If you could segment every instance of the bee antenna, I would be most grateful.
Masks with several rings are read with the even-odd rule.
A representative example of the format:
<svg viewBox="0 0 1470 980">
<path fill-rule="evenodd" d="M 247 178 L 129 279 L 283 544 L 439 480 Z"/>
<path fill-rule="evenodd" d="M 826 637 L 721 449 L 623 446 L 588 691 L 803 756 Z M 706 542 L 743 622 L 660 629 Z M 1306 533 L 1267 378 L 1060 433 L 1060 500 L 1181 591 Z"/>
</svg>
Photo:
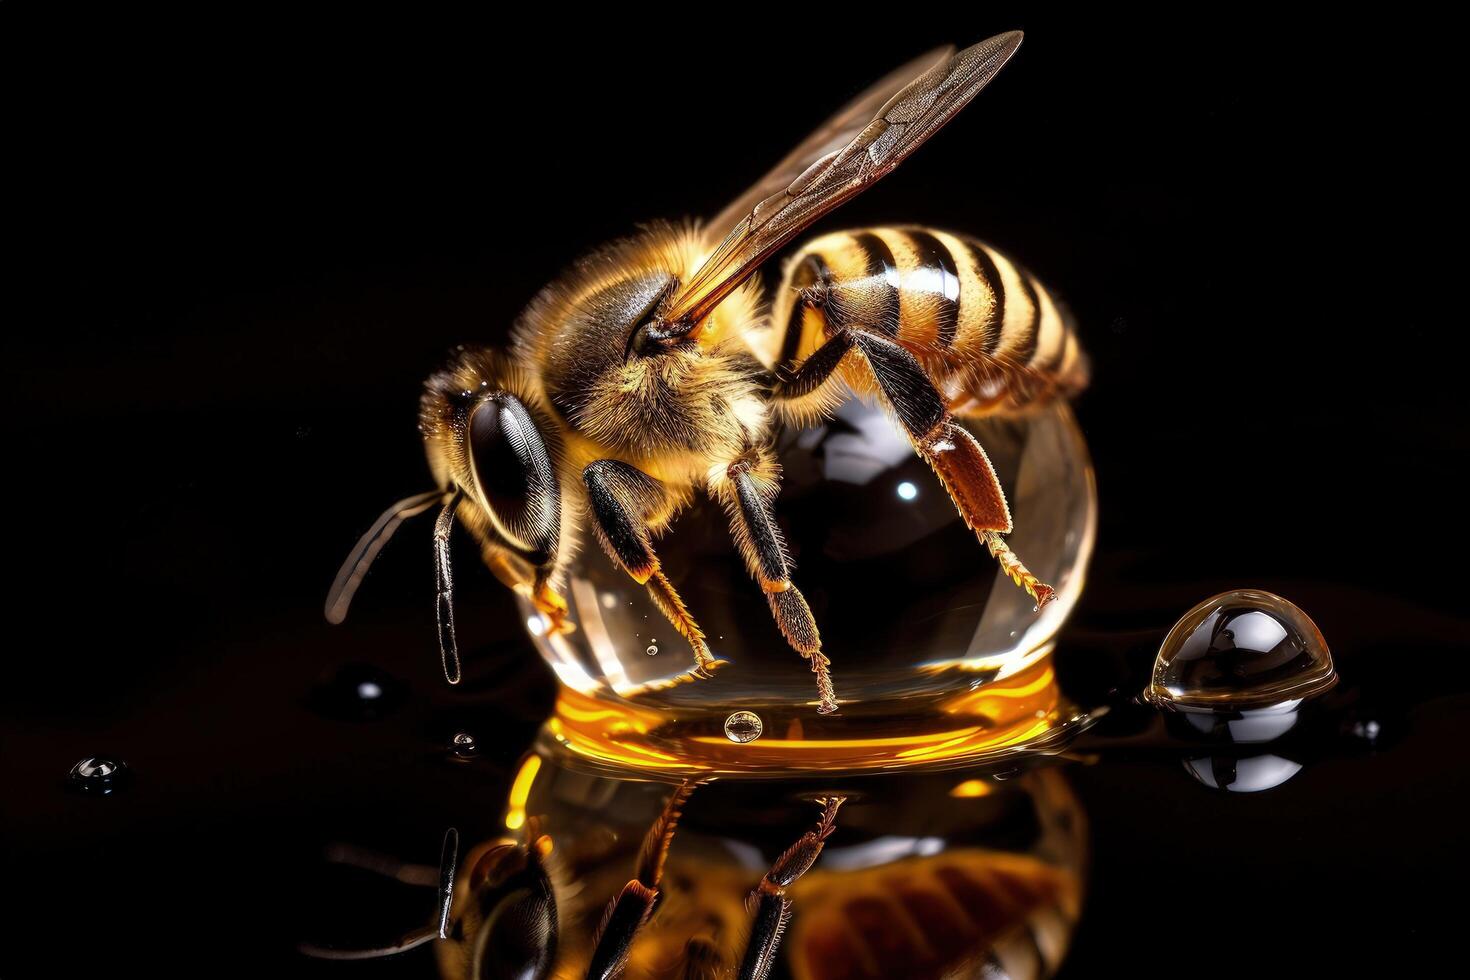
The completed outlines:
<svg viewBox="0 0 1470 980">
<path fill-rule="evenodd" d="M 436 930 L 432 927 L 424 927 L 407 934 L 397 942 L 388 946 L 357 949 L 342 949 L 303 942 L 298 944 L 297 950 L 304 955 L 316 959 L 343 961 L 377 959 L 392 956 L 418 947 L 439 938 Z"/>
<path fill-rule="evenodd" d="M 456 828 L 450 826 L 444 835 L 439 876 L 438 905 L 435 924 L 410 931 L 394 943 L 386 946 L 355 949 L 342 949 L 303 942 L 298 944 L 298 951 L 311 958 L 343 961 L 377 959 L 396 955 L 438 939 L 449 938 L 449 924 L 456 870 L 458 862 L 459 836 Z"/>
<path fill-rule="evenodd" d="M 324 610 L 325 618 L 334 625 L 342 623 L 345 619 L 351 602 L 362 580 L 379 553 L 403 521 L 426 511 L 445 497 L 443 491 L 435 490 L 408 497 L 395 503 L 385 510 L 356 544 L 338 571 L 327 596 Z"/>
</svg>

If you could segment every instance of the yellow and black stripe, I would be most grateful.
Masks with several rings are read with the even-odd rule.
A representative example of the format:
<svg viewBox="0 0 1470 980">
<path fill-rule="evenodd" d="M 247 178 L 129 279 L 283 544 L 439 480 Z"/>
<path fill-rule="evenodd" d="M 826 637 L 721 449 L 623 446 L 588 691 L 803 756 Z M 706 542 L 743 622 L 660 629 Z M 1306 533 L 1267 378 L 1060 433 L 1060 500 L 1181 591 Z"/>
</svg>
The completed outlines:
<svg viewBox="0 0 1470 980">
<path fill-rule="evenodd" d="M 1033 275 L 1002 253 L 972 238 L 921 227 L 885 227 L 829 234 L 810 243 L 790 262 L 776 308 L 774 363 L 789 369 L 819 349 L 834 323 L 878 333 L 898 343 L 920 360 L 942 390 L 954 391 L 955 385 L 985 404 L 996 404 L 1004 394 L 1014 406 L 1045 393 L 1077 391 L 1086 384 L 1086 361 L 1068 317 L 1057 300 Z M 987 391 L 965 391 L 985 381 Z M 820 311 L 809 301 L 820 296 Z"/>
</svg>

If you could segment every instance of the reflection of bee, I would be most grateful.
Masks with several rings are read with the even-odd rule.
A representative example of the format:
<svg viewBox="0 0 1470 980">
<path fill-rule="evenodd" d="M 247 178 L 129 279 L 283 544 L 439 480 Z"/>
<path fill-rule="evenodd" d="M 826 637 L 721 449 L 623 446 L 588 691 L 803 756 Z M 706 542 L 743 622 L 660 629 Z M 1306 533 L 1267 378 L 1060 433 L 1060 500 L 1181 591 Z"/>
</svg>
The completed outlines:
<svg viewBox="0 0 1470 980">
<path fill-rule="evenodd" d="M 546 976 L 557 954 L 559 929 L 556 891 L 548 869 L 549 839 L 532 833 L 525 845 L 503 839 L 473 847 L 460 868 L 457 830 L 447 832 L 440 868 L 405 863 L 380 854 L 343 846 L 329 848 L 328 857 L 335 862 L 368 870 L 409 884 L 431 887 L 438 884 L 439 898 L 434 922 L 409 932 L 390 945 L 363 949 L 345 949 L 305 942 L 299 947 L 304 954 L 320 959 L 361 960 L 393 956 L 437 940 L 444 975 L 471 979 L 510 976 Z"/>
<path fill-rule="evenodd" d="M 799 980 L 902 976 L 911 978 L 973 976 L 1020 979 L 1049 976 L 1059 967 L 1080 910 L 1076 877 L 1029 856 L 965 847 L 931 857 L 911 858 L 879 869 L 812 873 L 795 893 L 802 909 L 788 943 L 792 973 Z"/>
<path fill-rule="evenodd" d="M 659 908 L 664 867 L 683 806 L 696 784 L 687 781 L 674 791 L 644 837 L 636 859 L 634 877 L 621 888 L 604 909 L 588 946 L 563 942 L 564 923 L 577 915 L 567 907 L 580 888 L 553 885 L 559 876 L 551 839 L 531 829 L 526 845 L 502 840 L 481 845 L 470 852 L 456 881 L 457 833 L 448 832 L 440 872 L 345 848 L 335 848 L 330 857 L 418 885 L 440 882 L 440 904 L 435 923 L 410 933 L 389 947 L 349 951 L 304 943 L 302 952 L 324 959 L 366 959 L 394 955 L 438 939 L 440 973 L 449 978 L 545 977 L 551 974 L 613 980 L 626 972 L 636 939 Z M 739 962 L 739 980 L 765 980 L 773 966 L 792 908 L 786 890 L 815 863 L 833 829 L 843 797 L 821 800 L 822 812 L 817 825 L 788 848 L 750 892 L 743 915 L 744 951 L 728 958 L 726 945 L 709 936 L 680 933 L 677 972 L 690 977 L 726 975 Z M 717 913 L 705 911 L 700 926 L 718 918 Z"/>
<path fill-rule="evenodd" d="M 450 833 L 439 870 L 340 847 L 331 850 L 333 858 L 420 885 L 439 884 L 439 910 L 433 921 L 390 946 L 362 951 L 303 946 L 313 956 L 347 960 L 392 955 L 434 940 L 440 971 L 445 978 L 536 977 L 766 978 L 783 959 L 782 973 L 800 980 L 857 977 L 1006 977 L 1017 980 L 1050 976 L 1060 966 L 1080 911 L 1082 819 L 1075 800 L 1055 771 L 1039 770 L 991 806 L 961 807 L 982 823 L 937 819 L 924 791 L 934 780 L 893 784 L 846 812 L 842 795 L 816 797 L 817 822 L 767 864 L 745 811 L 733 819 L 718 796 L 705 810 L 696 832 L 678 829 L 696 784 L 685 781 L 658 804 L 642 792 L 614 797 L 612 784 L 572 780 L 575 815 L 528 818 L 519 841 L 497 840 L 477 846 L 459 863 Z M 1003 836 L 1034 834 L 1028 854 L 912 833 L 921 827 L 965 839 L 978 829 Z M 851 825 L 847 843 L 835 837 L 840 809 Z M 949 791 L 952 795 L 983 782 L 969 779 Z M 622 831 L 647 823 L 643 834 Z M 743 833 L 725 833 L 733 822 Z"/>
<path fill-rule="evenodd" d="M 916 450 L 934 469 L 960 513 L 1012 579 L 1042 604 L 1053 596 L 1007 547 L 1002 537 L 1012 526 L 1006 497 L 984 451 L 953 417 L 1019 407 L 1081 386 L 1084 358 L 1057 302 L 1020 266 L 971 239 L 923 229 L 879 229 L 828 236 L 799 251 L 779 292 L 774 329 L 765 329 L 756 270 L 800 231 L 886 174 L 965 105 L 1009 59 L 1022 39 L 1013 31 L 956 53 L 949 48 L 897 70 L 836 115 L 703 231 L 659 225 L 595 253 L 541 293 L 522 316 L 509 354 L 468 348 L 426 384 L 420 421 L 438 490 L 402 502 L 385 513 L 344 566 L 328 600 L 328 618 L 339 621 L 367 564 L 402 518 L 443 503 L 435 533 L 441 649 L 448 680 L 458 682 L 448 541 L 456 514 L 480 540 L 485 560 L 500 579 L 529 597 L 553 631 L 571 629 L 560 587 L 581 521 L 588 520 L 607 555 L 641 584 L 694 651 L 693 678 L 719 667 L 699 626 L 663 571 L 652 544 L 700 486 L 728 510 L 734 539 L 788 643 L 811 662 L 820 713 L 838 705 L 816 623 L 793 578 L 784 539 L 772 512 L 780 478 L 771 442 L 777 422 L 810 420 L 832 406 L 844 388 L 876 396 L 892 411 Z"/>
</svg>

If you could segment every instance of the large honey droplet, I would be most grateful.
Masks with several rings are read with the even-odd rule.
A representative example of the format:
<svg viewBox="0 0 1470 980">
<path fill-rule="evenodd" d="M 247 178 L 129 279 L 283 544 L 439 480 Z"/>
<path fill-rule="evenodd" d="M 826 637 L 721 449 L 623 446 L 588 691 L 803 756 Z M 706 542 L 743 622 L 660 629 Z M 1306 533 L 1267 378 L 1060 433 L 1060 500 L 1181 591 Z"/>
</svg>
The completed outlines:
<svg viewBox="0 0 1470 980">
<path fill-rule="evenodd" d="M 1331 688 L 1337 679 L 1326 641 L 1310 618 L 1294 604 L 1274 594 L 1255 590 L 1239 590 L 1217 595 L 1194 607 L 1175 624 L 1158 652 L 1146 698 L 1159 706 L 1187 711 L 1238 712 L 1270 708 L 1318 695 Z"/>
</svg>

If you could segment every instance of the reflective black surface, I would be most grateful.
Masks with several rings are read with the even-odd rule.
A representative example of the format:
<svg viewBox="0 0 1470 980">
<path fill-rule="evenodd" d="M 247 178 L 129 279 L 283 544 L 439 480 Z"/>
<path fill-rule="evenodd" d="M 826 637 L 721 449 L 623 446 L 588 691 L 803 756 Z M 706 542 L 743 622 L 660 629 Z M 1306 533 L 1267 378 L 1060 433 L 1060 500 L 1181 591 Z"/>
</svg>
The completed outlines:
<svg viewBox="0 0 1470 980">
<path fill-rule="evenodd" d="M 532 293 L 570 258 L 650 217 L 713 213 L 846 97 L 924 47 L 1025 27 L 1027 44 L 977 104 L 890 178 L 822 226 L 913 220 L 973 232 L 1016 255 L 1069 300 L 1096 370 L 1076 409 L 1098 470 L 1101 525 L 1089 585 L 1057 648 L 1062 686 L 1078 701 L 1112 706 L 1066 771 L 1091 824 L 1089 893 L 1063 977 L 1408 972 L 1463 957 L 1458 890 L 1465 878 L 1467 674 L 1461 476 L 1467 437 L 1453 325 L 1457 278 L 1438 267 L 1443 241 L 1397 226 L 1404 216 L 1447 213 L 1439 140 L 1454 112 L 1436 105 L 1434 25 L 1261 21 L 1243 14 L 1206 22 L 1079 22 L 989 11 L 973 24 L 937 16 L 823 24 L 827 11 L 786 12 L 691 37 L 679 22 L 549 27 L 513 34 L 507 24 L 154 21 L 27 23 L 6 11 L 12 176 L 3 301 L 9 588 L 0 747 L 0 843 L 8 911 L 0 975 L 100 973 L 434 976 L 427 950 L 379 963 L 310 963 L 295 948 L 311 936 L 379 943 L 432 916 L 432 896 L 328 868 L 322 848 L 339 840 L 432 865 L 449 825 L 470 842 L 499 834 L 515 765 L 551 706 L 554 688 L 504 591 L 463 546 L 457 579 L 467 676 L 452 692 L 438 675 L 428 527 L 405 528 L 368 576 L 346 627 L 323 624 L 320 603 L 340 559 L 386 502 L 429 485 L 414 420 L 420 382 L 462 340 L 497 340 Z M 1241 586 L 1268 588 L 1308 610 L 1330 643 L 1341 683 L 1270 752 L 1302 768 L 1271 790 L 1220 793 L 1185 770 L 1186 759 L 1221 754 L 1166 738 L 1153 709 L 1132 703 L 1168 625 L 1203 597 Z M 68 792 L 70 767 L 97 753 L 128 761 L 132 784 L 106 797 Z M 460 731 L 480 746 L 468 760 L 449 749 Z"/>
</svg>

